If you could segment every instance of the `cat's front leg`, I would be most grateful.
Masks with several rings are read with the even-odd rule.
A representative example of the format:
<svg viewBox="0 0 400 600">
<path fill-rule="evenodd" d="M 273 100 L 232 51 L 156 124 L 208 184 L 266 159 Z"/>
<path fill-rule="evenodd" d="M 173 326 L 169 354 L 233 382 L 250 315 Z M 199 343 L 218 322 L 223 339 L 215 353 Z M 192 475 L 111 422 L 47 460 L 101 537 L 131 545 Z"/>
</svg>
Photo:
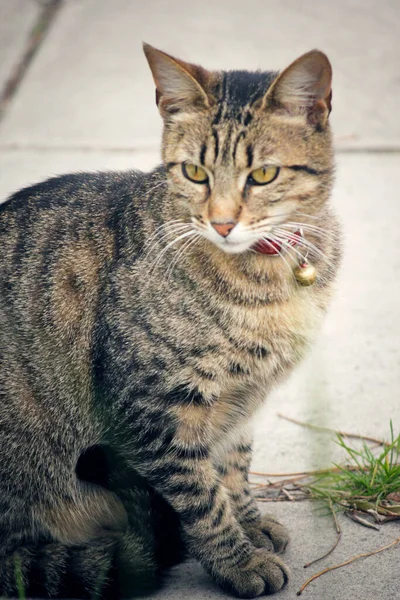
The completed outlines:
<svg viewBox="0 0 400 600">
<path fill-rule="evenodd" d="M 261 514 L 252 495 L 248 480 L 248 476 L 252 453 L 252 442 L 251 435 L 246 432 L 240 439 L 225 455 L 222 462 L 218 466 L 218 470 L 221 476 L 221 480 L 224 486 L 228 490 L 237 520 L 243 528 L 246 534 L 256 547 L 263 547 L 279 552 L 283 552 L 289 540 L 287 529 L 270 514 Z"/>
<path fill-rule="evenodd" d="M 250 598 L 278 591 L 285 585 L 288 577 L 287 568 L 279 558 L 264 548 L 255 548 L 236 519 L 228 492 L 221 483 L 219 475 L 211 460 L 209 448 L 200 437 L 185 434 L 183 425 L 170 427 L 166 417 L 162 427 L 151 433 L 138 430 L 133 432 L 137 443 L 141 437 L 149 443 L 141 451 L 137 448 L 135 467 L 178 513 L 183 530 L 184 540 L 191 555 L 198 559 L 219 584 L 240 597 Z M 190 407 L 185 407 L 186 417 Z M 186 419 L 194 423 L 195 419 Z"/>
</svg>

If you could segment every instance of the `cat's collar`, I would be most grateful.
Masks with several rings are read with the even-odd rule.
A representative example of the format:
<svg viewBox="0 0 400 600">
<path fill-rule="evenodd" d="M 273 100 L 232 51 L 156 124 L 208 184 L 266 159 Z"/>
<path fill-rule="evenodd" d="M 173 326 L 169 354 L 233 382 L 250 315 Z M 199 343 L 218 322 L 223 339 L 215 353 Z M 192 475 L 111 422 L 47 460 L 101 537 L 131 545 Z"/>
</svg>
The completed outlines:
<svg viewBox="0 0 400 600">
<path fill-rule="evenodd" d="M 274 238 L 270 240 L 264 239 L 257 242 L 252 248 L 256 253 L 280 256 L 282 248 L 287 250 L 289 245 L 295 247 L 304 236 L 302 229 L 300 228 L 285 239 L 284 244 Z M 313 285 L 317 277 L 317 272 L 315 268 L 308 260 L 308 250 L 304 258 L 297 250 L 296 252 L 299 256 L 297 265 L 293 269 L 293 275 L 299 285 L 307 287 Z"/>
<path fill-rule="evenodd" d="M 278 256 L 281 252 L 283 244 L 279 240 L 273 239 L 270 240 L 264 239 L 257 241 L 252 247 L 252 250 L 260 254 L 274 255 Z M 296 246 L 300 237 L 303 237 L 303 233 L 302 230 L 298 230 L 292 233 L 293 238 L 289 236 L 285 241 L 285 244 L 289 244 L 292 246 Z"/>
</svg>

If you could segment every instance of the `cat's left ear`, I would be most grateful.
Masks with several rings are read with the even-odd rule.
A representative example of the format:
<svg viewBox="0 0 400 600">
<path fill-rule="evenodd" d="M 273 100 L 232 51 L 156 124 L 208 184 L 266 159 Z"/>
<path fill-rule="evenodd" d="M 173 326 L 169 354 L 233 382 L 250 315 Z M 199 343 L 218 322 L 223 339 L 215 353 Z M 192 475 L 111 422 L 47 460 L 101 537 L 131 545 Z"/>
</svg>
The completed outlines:
<svg viewBox="0 0 400 600">
<path fill-rule="evenodd" d="M 208 92 L 214 78 L 212 74 L 202 67 L 188 63 L 173 57 L 149 45 L 144 43 L 143 49 L 151 69 L 156 86 L 156 102 L 160 112 L 164 118 L 180 112 L 191 112 L 209 108 L 212 102 L 212 95 Z"/>
<path fill-rule="evenodd" d="M 326 55 L 318 50 L 313 50 L 298 58 L 283 71 L 272 84 L 265 96 L 263 102 L 263 106 L 280 109 L 285 113 L 293 116 L 304 115 L 309 123 L 315 126 L 323 127 L 327 122 L 331 108 L 332 90 L 331 92 L 332 72 L 331 65 Z"/>
</svg>

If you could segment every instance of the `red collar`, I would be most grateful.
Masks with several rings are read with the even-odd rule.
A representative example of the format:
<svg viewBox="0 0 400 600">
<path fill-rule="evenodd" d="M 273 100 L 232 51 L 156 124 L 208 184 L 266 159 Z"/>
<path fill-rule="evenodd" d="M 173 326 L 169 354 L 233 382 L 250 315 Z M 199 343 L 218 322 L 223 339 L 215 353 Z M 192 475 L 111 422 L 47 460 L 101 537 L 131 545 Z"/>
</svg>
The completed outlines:
<svg viewBox="0 0 400 600">
<path fill-rule="evenodd" d="M 270 241 L 263 239 L 255 243 L 251 248 L 258 253 L 262 254 L 273 255 L 278 255 L 282 249 L 282 244 L 277 241 Z M 293 235 L 293 237 L 288 237 L 287 241 L 291 246 L 295 246 L 298 242 L 298 238 L 302 236 L 302 234 L 300 231 L 296 231 Z M 285 247 L 283 244 L 283 250 Z"/>
</svg>

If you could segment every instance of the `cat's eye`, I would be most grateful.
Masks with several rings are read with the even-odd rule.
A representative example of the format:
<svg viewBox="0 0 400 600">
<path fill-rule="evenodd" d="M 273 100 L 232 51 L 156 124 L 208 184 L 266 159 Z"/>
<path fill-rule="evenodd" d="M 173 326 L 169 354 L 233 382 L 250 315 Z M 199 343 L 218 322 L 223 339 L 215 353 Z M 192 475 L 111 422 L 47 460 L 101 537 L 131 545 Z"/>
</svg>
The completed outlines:
<svg viewBox="0 0 400 600">
<path fill-rule="evenodd" d="M 208 182 L 208 176 L 206 172 L 203 168 L 193 164 L 187 163 L 182 163 L 182 171 L 185 177 L 191 181 L 201 184 Z"/>
<path fill-rule="evenodd" d="M 276 179 L 280 171 L 279 167 L 271 165 L 267 165 L 257 169 L 253 170 L 250 174 L 248 178 L 248 183 L 251 185 L 265 185 L 270 183 Z"/>
</svg>

